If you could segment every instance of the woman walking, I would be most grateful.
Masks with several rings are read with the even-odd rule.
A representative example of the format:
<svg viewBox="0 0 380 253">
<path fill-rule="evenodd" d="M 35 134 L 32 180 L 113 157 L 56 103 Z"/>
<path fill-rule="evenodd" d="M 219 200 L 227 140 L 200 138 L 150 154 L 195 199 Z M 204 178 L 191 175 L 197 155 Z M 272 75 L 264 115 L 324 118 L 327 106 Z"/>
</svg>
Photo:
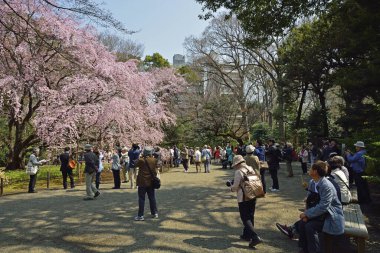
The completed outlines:
<svg viewBox="0 0 380 253">
<path fill-rule="evenodd" d="M 262 243 L 262 240 L 257 234 L 254 230 L 254 217 L 256 205 L 256 198 L 248 200 L 245 200 L 243 191 L 242 190 L 241 183 L 243 179 L 245 174 L 249 172 L 253 173 L 257 173 L 253 168 L 247 165 L 244 159 L 241 155 L 236 155 L 233 160 L 232 166 L 235 170 L 235 174 L 233 183 L 230 188 L 232 192 L 237 192 L 237 197 L 240 215 L 240 217 L 243 223 L 244 227 L 243 233 L 239 238 L 243 240 L 250 241 L 249 246 L 251 248 L 255 247 L 257 244 Z"/>
<path fill-rule="evenodd" d="M 148 195 L 148 196 L 152 218 L 158 218 L 158 213 L 156 199 L 155 194 L 155 190 L 152 185 L 153 176 L 155 178 L 158 174 L 157 163 L 157 159 L 153 157 L 154 148 L 150 147 L 145 147 L 143 152 L 143 156 L 137 162 L 135 166 L 139 168 L 139 172 L 137 176 L 138 196 L 138 201 L 139 205 L 138 214 L 135 218 L 136 221 L 144 221 L 145 196 Z"/>
</svg>

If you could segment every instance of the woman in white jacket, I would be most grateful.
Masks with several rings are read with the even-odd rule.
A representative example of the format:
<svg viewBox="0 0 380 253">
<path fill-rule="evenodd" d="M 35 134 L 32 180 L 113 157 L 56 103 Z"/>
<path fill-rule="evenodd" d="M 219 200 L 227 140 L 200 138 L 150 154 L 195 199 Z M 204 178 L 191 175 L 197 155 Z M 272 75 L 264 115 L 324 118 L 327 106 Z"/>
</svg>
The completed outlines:
<svg viewBox="0 0 380 253">
<path fill-rule="evenodd" d="M 341 192 L 341 200 L 342 204 L 349 204 L 351 200 L 351 195 L 349 187 L 349 181 L 345 174 L 341 169 L 342 166 L 341 161 L 338 157 L 333 157 L 328 160 L 330 174 L 334 179 L 335 182 L 339 185 Z"/>
</svg>

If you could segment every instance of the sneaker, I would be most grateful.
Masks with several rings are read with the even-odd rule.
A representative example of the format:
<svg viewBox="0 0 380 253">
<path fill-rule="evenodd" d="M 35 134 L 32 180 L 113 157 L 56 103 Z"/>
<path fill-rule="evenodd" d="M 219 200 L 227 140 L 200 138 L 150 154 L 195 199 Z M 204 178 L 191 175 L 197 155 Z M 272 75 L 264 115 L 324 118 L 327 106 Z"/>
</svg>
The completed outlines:
<svg viewBox="0 0 380 253">
<path fill-rule="evenodd" d="M 273 192 L 278 192 L 279 190 L 280 189 L 270 188 L 270 191 Z"/>
<path fill-rule="evenodd" d="M 293 233 L 291 228 L 285 225 L 282 225 L 278 223 L 276 223 L 276 226 L 280 231 L 291 239 L 293 238 Z"/>
<path fill-rule="evenodd" d="M 97 191 L 94 196 L 94 198 L 96 198 L 101 194 L 99 193 L 101 192 Z"/>
<path fill-rule="evenodd" d="M 133 219 L 136 221 L 144 221 L 145 220 L 143 216 L 137 216 Z"/>
<path fill-rule="evenodd" d="M 249 247 L 252 248 L 253 248 L 257 245 L 263 242 L 263 240 L 259 237 L 257 235 L 257 237 L 251 240 L 249 244 Z"/>
<path fill-rule="evenodd" d="M 153 213 L 152 218 L 157 219 L 158 219 L 158 214 L 154 214 Z"/>
</svg>

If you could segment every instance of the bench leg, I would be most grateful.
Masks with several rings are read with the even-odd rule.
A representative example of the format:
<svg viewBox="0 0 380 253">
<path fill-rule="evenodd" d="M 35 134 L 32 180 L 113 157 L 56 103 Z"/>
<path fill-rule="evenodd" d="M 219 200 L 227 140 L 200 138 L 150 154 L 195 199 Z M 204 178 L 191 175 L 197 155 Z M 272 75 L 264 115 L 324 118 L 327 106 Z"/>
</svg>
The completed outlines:
<svg viewBox="0 0 380 253">
<path fill-rule="evenodd" d="M 358 253 L 365 253 L 365 239 L 363 238 L 357 238 L 357 241 Z"/>
</svg>

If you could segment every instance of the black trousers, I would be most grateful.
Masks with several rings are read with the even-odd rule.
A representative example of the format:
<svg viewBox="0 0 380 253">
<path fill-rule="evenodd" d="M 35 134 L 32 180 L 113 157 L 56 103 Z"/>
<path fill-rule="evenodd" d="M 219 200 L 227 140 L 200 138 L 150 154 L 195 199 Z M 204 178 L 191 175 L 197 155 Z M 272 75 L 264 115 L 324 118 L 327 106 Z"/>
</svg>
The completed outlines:
<svg viewBox="0 0 380 253">
<path fill-rule="evenodd" d="M 34 192 L 35 188 L 35 186 L 37 178 L 37 174 L 33 175 L 30 175 L 29 187 L 27 188 L 29 188 L 28 191 L 29 193 Z"/>
<path fill-rule="evenodd" d="M 369 203 L 372 201 L 370 195 L 367 179 L 363 178 L 363 172 L 359 173 L 354 172 L 353 174 L 355 183 L 356 187 L 357 185 L 358 201 L 360 203 Z"/>
<path fill-rule="evenodd" d="M 302 169 L 304 175 L 305 174 L 307 173 L 307 163 L 303 163 L 302 161 L 301 166 Z"/>
<path fill-rule="evenodd" d="M 323 228 L 324 220 L 314 219 L 316 220 L 310 220 L 306 222 L 302 221 L 298 222 L 299 235 L 299 239 L 298 246 L 304 250 L 304 252 L 311 253 L 323 252 L 323 248 L 321 239 L 322 239 L 321 233 Z"/>
<path fill-rule="evenodd" d="M 114 182 L 114 188 L 119 189 L 120 187 L 121 182 L 120 177 L 120 170 L 112 170 L 113 174 Z"/>
<path fill-rule="evenodd" d="M 261 180 L 263 185 L 263 189 L 266 194 L 266 186 L 265 173 L 265 169 L 260 169 Z"/>
<path fill-rule="evenodd" d="M 275 189 L 279 189 L 279 184 L 278 177 L 277 172 L 278 174 L 278 168 L 269 168 L 269 170 L 272 180 L 272 188 Z"/>
<path fill-rule="evenodd" d="M 240 217 L 242 221 L 244 226 L 243 233 L 243 237 L 247 238 L 256 239 L 258 236 L 254 230 L 254 218 L 256 203 L 256 199 L 251 199 L 253 200 L 241 202 L 238 204 L 239 206 Z"/>
<path fill-rule="evenodd" d="M 62 172 L 63 182 L 63 188 L 66 189 L 67 189 L 67 177 L 69 177 L 70 181 L 70 187 L 73 188 L 75 187 L 74 179 L 73 175 L 73 171 L 69 169 L 70 170 L 60 171 Z"/>
</svg>

